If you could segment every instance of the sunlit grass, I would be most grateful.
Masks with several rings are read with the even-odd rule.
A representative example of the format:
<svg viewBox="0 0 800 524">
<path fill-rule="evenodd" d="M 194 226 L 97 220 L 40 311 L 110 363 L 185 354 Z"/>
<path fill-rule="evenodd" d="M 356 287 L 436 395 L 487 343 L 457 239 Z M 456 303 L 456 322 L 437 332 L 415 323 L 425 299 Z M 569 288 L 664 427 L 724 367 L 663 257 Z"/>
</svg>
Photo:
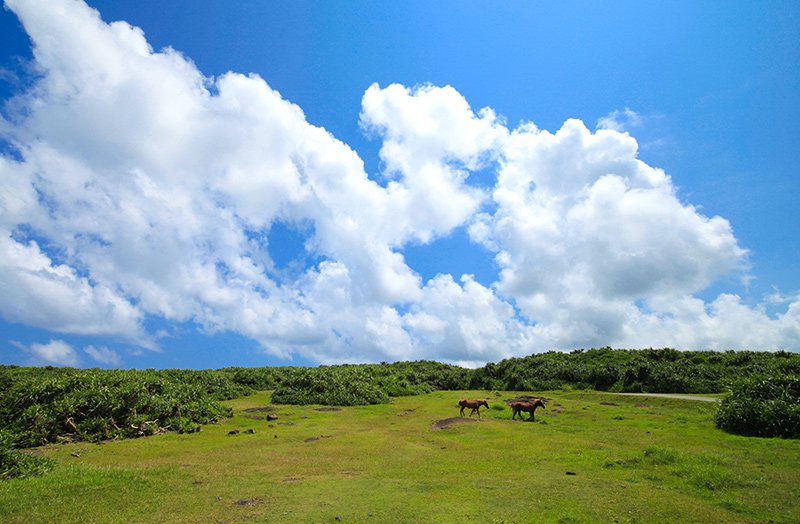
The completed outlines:
<svg viewBox="0 0 800 524">
<path fill-rule="evenodd" d="M 396 398 L 392 404 L 343 408 L 339 411 L 316 411 L 317 406 L 277 406 L 275 421 L 264 421 L 265 412 L 244 412 L 247 408 L 268 406 L 267 392 L 228 402 L 236 415 L 220 425 L 204 426 L 200 434 L 174 434 L 101 444 L 80 443 L 43 448 L 58 464 L 52 473 L 39 478 L 0 482 L 0 522 L 249 522 L 253 521 L 310 522 L 405 522 L 748 522 L 759 521 L 792 522 L 800 512 L 800 441 L 732 436 L 713 427 L 714 404 L 692 401 L 620 396 L 581 391 L 545 392 L 547 408 L 536 411 L 536 421 L 513 421 L 503 402 L 513 393 L 473 392 L 437 392 L 422 396 Z M 488 398 L 490 409 L 481 409 L 481 420 L 433 430 L 433 422 L 458 416 L 457 400 L 465 397 Z"/>
</svg>

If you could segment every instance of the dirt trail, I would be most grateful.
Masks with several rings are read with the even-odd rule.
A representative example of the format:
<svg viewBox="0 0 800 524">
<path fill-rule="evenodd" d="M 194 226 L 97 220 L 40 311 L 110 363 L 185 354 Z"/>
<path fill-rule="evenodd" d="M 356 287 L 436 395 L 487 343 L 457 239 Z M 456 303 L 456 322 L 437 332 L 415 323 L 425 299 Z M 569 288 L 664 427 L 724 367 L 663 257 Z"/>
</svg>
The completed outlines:
<svg viewBox="0 0 800 524">
<path fill-rule="evenodd" d="M 691 400 L 707 402 L 719 402 L 720 398 L 702 396 L 682 394 L 658 393 L 607 393 L 609 394 L 625 396 L 652 397 L 658 397 L 676 399 Z"/>
</svg>

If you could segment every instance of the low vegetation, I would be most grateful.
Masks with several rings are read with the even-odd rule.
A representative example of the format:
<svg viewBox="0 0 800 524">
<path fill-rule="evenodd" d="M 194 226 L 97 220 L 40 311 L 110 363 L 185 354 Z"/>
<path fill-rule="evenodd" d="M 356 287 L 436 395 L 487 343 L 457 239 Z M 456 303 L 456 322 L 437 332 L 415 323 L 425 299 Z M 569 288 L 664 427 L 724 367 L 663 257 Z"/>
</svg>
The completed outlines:
<svg viewBox="0 0 800 524">
<path fill-rule="evenodd" d="M 24 451 L 17 449 L 14 439 L 13 434 L 4 429 L 0 429 L 0 479 L 5 480 L 7 479 L 31 477 L 40 475 L 52 469 L 54 462 L 46 457 L 40 457 Z"/>
<path fill-rule="evenodd" d="M 568 353 L 552 352 L 505 360 L 472 370 L 430 361 L 311 367 L 226 368 L 221 370 L 112 370 L 0 366 L 0 424 L 14 449 L 68 441 L 95 441 L 144 436 L 169 431 L 185 433 L 198 431 L 201 426 L 231 415 L 219 401 L 248 395 L 258 390 L 274 390 L 274 401 L 283 404 L 349 406 L 387 403 L 390 398 L 424 394 L 435 391 L 467 389 L 521 391 L 565 389 L 591 389 L 616 392 L 651 392 L 696 393 L 723 392 L 730 386 L 731 395 L 723 404 L 716 422 L 725 430 L 746 435 L 798 437 L 798 377 L 800 373 L 800 355 L 783 352 L 685 352 L 668 349 L 633 351 L 606 348 Z M 738 380 L 744 370 L 762 377 L 748 381 Z"/>
<path fill-rule="evenodd" d="M 800 440 L 744 437 L 721 431 L 714 426 L 716 403 L 578 390 L 520 392 L 472 391 L 441 391 L 395 398 L 389 403 L 341 408 L 274 404 L 269 391 L 221 402 L 233 415 L 192 434 L 165 433 L 147 438 L 51 445 L 32 450 L 56 464 L 48 475 L 0 481 L 0 523 L 101 522 L 437 522 L 577 523 L 612 522 L 750 523 L 755 522 L 794 523 L 799 513 Z M 512 420 L 506 402 L 524 393 L 544 397 L 548 408 L 537 411 L 535 421 Z M 460 398 L 486 398 L 490 407 L 480 416 L 458 418 Z"/>
<path fill-rule="evenodd" d="M 338 406 L 348 406 L 386 403 L 390 400 L 389 396 L 378 381 L 374 372 L 368 368 L 361 366 L 325 366 L 317 368 L 310 368 L 286 381 L 276 390 L 273 396 L 275 402 L 282 404 L 320 404 Z"/>
<path fill-rule="evenodd" d="M 727 431 L 743 435 L 766 437 L 800 438 L 800 375 L 780 375 L 774 376 L 756 375 L 734 381 L 730 387 L 730 392 L 722 401 L 716 415 L 717 426 Z"/>
<path fill-rule="evenodd" d="M 168 430 L 190 432 L 199 430 L 200 426 L 230 415 L 230 410 L 218 402 L 243 395 L 253 391 L 231 381 L 227 375 L 218 372 L 173 370 L 80 370 L 60 368 L 25 368 L 3 367 L 0 376 L 0 426 L 9 434 L 14 445 L 24 447 L 76 440 L 93 441 L 150 435 Z"/>
<path fill-rule="evenodd" d="M 800 354 L 785 352 L 741 352 L 681 351 L 670 349 L 622 350 L 603 348 L 585 351 L 579 350 L 568 353 L 551 352 L 504 360 L 496 364 L 489 364 L 474 371 L 469 385 L 474 388 L 524 391 L 570 387 L 578 389 L 593 389 L 601 391 L 628 392 L 699 393 L 724 392 L 729 384 L 745 372 L 749 374 L 784 375 L 800 375 Z"/>
</svg>

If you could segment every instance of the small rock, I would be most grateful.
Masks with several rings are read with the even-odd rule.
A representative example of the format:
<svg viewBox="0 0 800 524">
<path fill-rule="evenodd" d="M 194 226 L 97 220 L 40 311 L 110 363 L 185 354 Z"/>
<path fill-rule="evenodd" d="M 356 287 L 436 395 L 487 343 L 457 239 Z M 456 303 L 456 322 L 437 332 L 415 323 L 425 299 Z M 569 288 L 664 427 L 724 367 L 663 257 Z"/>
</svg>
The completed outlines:
<svg viewBox="0 0 800 524">
<path fill-rule="evenodd" d="M 238 430 L 232 430 L 228 432 L 228 435 L 234 435 L 239 434 L 240 431 Z"/>
<path fill-rule="evenodd" d="M 266 416 L 266 420 L 269 421 L 273 421 L 278 419 L 278 416 L 274 414 L 269 414 Z"/>
<path fill-rule="evenodd" d="M 335 519 L 337 521 L 341 521 L 343 520 L 341 516 L 336 516 Z"/>
<path fill-rule="evenodd" d="M 277 434 L 274 434 L 274 438 L 277 439 L 278 438 Z"/>
<path fill-rule="evenodd" d="M 577 473 L 573 471 L 566 471 L 566 475 L 570 475 L 573 476 L 577 475 Z"/>
<path fill-rule="evenodd" d="M 243 433 L 250 434 L 254 434 L 256 433 L 255 429 L 251 429 L 253 428 L 247 430 Z"/>
</svg>

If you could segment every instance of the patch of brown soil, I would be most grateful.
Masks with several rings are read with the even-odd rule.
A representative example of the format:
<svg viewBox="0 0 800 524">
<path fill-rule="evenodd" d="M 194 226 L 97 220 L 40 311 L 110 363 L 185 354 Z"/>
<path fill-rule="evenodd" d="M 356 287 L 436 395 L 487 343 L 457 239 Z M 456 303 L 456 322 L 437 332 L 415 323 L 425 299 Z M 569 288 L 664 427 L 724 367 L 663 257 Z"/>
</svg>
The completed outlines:
<svg viewBox="0 0 800 524">
<path fill-rule="evenodd" d="M 641 403 L 637 403 L 635 406 L 635 408 L 647 409 L 651 409 L 655 407 L 653 406 Z"/>
<path fill-rule="evenodd" d="M 618 406 L 620 405 L 612 402 L 602 401 L 604 402 L 600 402 L 600 405 L 609 406 Z"/>
<path fill-rule="evenodd" d="M 243 415 L 243 418 L 254 420 L 263 420 L 266 418 L 262 416 Z"/>
<path fill-rule="evenodd" d="M 243 507 L 247 507 L 262 504 L 264 503 L 264 500 L 258 497 L 252 497 L 254 498 L 242 499 L 237 501 L 233 503 L 233 505 Z"/>
<path fill-rule="evenodd" d="M 318 437 L 311 437 L 303 440 L 307 443 L 317 441 L 321 439 L 334 438 L 332 435 L 321 435 Z"/>
<path fill-rule="evenodd" d="M 265 406 L 263 407 L 256 407 L 245 409 L 242 411 L 246 413 L 267 412 L 273 412 L 277 411 L 277 408 L 273 406 Z"/>
<path fill-rule="evenodd" d="M 302 477 L 289 477 L 284 479 L 283 478 L 283 482 L 295 482 L 304 481 L 304 478 Z"/>
<path fill-rule="evenodd" d="M 341 408 L 333 407 L 324 407 L 322 408 L 317 408 L 313 409 L 313 411 L 322 412 L 336 412 L 341 411 Z"/>
<path fill-rule="evenodd" d="M 464 423 L 478 422 L 478 419 L 467 418 L 463 417 L 452 417 L 450 418 L 444 419 L 437 421 L 432 424 L 432 429 L 444 429 L 449 427 L 455 424 Z"/>
<path fill-rule="evenodd" d="M 416 409 L 407 409 L 397 413 L 397 416 L 406 416 L 416 411 Z"/>
</svg>

